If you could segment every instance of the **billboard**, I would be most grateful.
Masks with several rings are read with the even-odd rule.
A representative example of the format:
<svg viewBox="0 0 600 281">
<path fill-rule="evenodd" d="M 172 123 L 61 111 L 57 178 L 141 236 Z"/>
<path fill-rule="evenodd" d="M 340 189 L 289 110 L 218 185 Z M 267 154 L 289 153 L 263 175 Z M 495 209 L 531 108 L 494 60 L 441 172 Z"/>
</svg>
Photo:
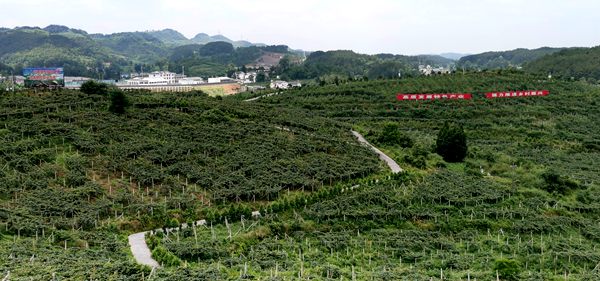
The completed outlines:
<svg viewBox="0 0 600 281">
<path fill-rule="evenodd" d="M 60 67 L 53 67 L 51 68 L 27 68 L 23 69 L 23 75 L 25 78 L 25 87 L 39 87 L 64 86 L 64 68 Z"/>
<path fill-rule="evenodd" d="M 453 100 L 468 100 L 472 99 L 472 95 L 471 94 L 461 93 L 454 93 L 452 94 L 397 94 L 397 98 L 399 101 L 408 100 L 444 100 L 448 99 Z"/>
<path fill-rule="evenodd" d="M 551 93 L 550 92 L 546 90 L 541 90 L 543 91 L 522 91 L 500 92 L 494 92 L 486 93 L 486 98 L 490 99 L 501 98 L 512 98 L 521 97 L 542 96 L 547 96 Z"/>
</svg>

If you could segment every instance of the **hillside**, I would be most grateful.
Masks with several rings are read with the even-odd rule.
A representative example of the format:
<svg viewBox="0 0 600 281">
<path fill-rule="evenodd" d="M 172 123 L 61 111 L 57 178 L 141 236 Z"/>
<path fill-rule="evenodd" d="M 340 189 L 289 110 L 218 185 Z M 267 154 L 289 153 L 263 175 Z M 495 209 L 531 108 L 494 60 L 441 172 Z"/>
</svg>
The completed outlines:
<svg viewBox="0 0 600 281">
<path fill-rule="evenodd" d="M 497 274 L 504 280 L 574 280 L 598 280 L 600 213 L 599 126 L 597 105 L 600 89 L 580 82 L 547 81 L 538 76 L 504 72 L 368 81 L 336 83 L 293 90 L 250 102 L 242 101 L 251 94 L 215 99 L 199 93 L 177 94 L 128 93 L 133 105 L 125 115 L 114 115 L 105 110 L 109 98 L 72 92 L 4 95 L 0 100 L 4 125 L 0 131 L 1 174 L 0 195 L 0 276 L 10 270 L 12 279 L 48 280 L 53 277 L 66 280 L 98 279 L 141 280 L 152 271 L 134 263 L 125 238 L 131 233 L 205 219 L 208 224 L 146 237 L 155 258 L 164 266 L 152 273 L 152 280 L 229 279 L 280 280 L 302 279 L 321 280 L 427 280 L 443 276 L 445 280 L 494 280 Z M 461 123 L 468 137 L 469 153 L 463 163 L 447 163 L 432 150 L 438 132 L 446 121 Z M 395 93 L 469 92 L 476 95 L 471 101 L 398 102 Z M 349 129 L 363 133 L 369 141 L 396 160 L 407 173 L 392 175 L 374 153 L 358 143 Z M 546 97 L 487 100 L 480 95 L 486 91 L 547 89 L 552 93 Z M 382 137 L 390 126 L 402 136 L 402 144 Z M 254 210 L 260 210 L 261 218 L 251 218 Z"/>
<path fill-rule="evenodd" d="M 27 27 L 0 30 L 0 63 L 11 68 L 2 71 L 6 74 L 11 72 L 20 73 L 24 67 L 41 66 L 64 66 L 67 76 L 85 76 L 97 78 L 117 79 L 123 74 L 134 72 L 164 70 L 179 70 L 185 67 L 190 75 L 203 76 L 222 76 L 246 65 L 253 64 L 261 65 L 261 61 L 276 57 L 275 64 L 285 56 L 284 64 L 274 69 L 273 76 L 281 75 L 285 79 L 304 79 L 325 78 L 330 76 L 381 78 L 397 77 L 399 73 L 403 75 L 416 75 L 418 66 L 425 65 L 451 67 L 455 64 L 454 60 L 432 55 L 408 56 L 388 54 L 365 55 L 347 51 L 311 52 L 304 63 L 306 52 L 299 50 L 292 50 L 286 45 L 267 46 L 246 41 L 234 41 L 222 35 L 211 36 L 201 32 L 191 39 L 172 29 L 140 32 L 126 32 L 110 34 L 89 34 L 85 31 L 57 25 L 52 25 L 45 28 Z M 217 47 L 212 52 L 208 49 Z"/>
<path fill-rule="evenodd" d="M 98 77 L 97 68 L 107 62 L 111 62 L 114 66 L 106 68 L 105 72 L 109 77 L 119 73 L 118 66 L 126 63 L 124 58 L 101 46 L 82 32 L 75 32 L 65 29 L 60 29 L 49 27 L 50 31 L 39 29 L 20 29 L 0 31 L 0 62 L 11 67 L 15 73 L 20 73 L 23 67 L 38 66 L 64 66 L 66 72 L 83 76 Z"/>
<path fill-rule="evenodd" d="M 397 77 L 399 73 L 411 75 L 417 75 L 417 70 L 419 65 L 450 66 L 454 64 L 453 60 L 448 59 L 438 56 L 420 55 L 422 56 L 409 56 L 386 54 L 370 55 L 360 54 L 347 50 L 342 50 L 338 51 L 329 51 L 325 52 L 319 51 L 311 53 L 303 64 L 299 65 L 291 65 L 280 70 L 284 76 L 293 79 L 302 79 L 317 78 L 329 75 L 333 75 L 345 77 L 367 77 L 371 79 Z"/>
<path fill-rule="evenodd" d="M 176 46 L 189 44 L 190 40 L 183 35 L 177 31 L 172 29 L 166 29 L 162 30 L 152 31 L 147 31 L 146 33 L 158 39 L 164 43 L 168 45 L 174 45 Z"/>
<path fill-rule="evenodd" d="M 255 46 L 236 48 L 230 43 L 219 41 L 217 42 L 211 42 L 204 45 L 195 44 L 180 46 L 173 49 L 169 57 L 169 69 L 182 69 L 184 66 L 187 74 L 193 76 L 207 76 L 224 75 L 234 69 L 231 65 L 240 67 L 260 61 L 265 62 L 262 58 L 271 54 L 281 57 L 287 55 L 291 55 L 288 51 L 288 47 L 283 45 L 259 47 Z M 279 53 L 273 53 L 272 51 L 281 52 Z"/>
<path fill-rule="evenodd" d="M 5 74 L 12 72 L 20 73 L 24 67 L 55 66 L 64 66 L 66 75 L 117 79 L 121 74 L 143 71 L 165 70 L 172 65 L 180 69 L 183 64 L 176 61 L 169 61 L 169 57 L 178 54 L 179 48 L 198 43 L 210 46 L 222 43 L 231 44 L 241 55 L 229 59 L 203 54 L 204 60 L 191 62 L 193 66 L 202 70 L 190 72 L 205 76 L 222 76 L 237 66 L 241 66 L 259 57 L 246 55 L 256 52 L 256 46 L 265 47 L 264 44 L 255 44 L 245 41 L 233 41 L 221 35 L 204 37 L 200 34 L 191 40 L 174 30 L 168 29 L 157 31 L 135 32 L 128 32 L 109 34 L 89 34 L 85 31 L 58 25 L 51 25 L 45 28 L 33 27 L 20 27 L 13 29 L 0 29 L 0 63 L 11 68 L 0 70 Z M 242 50 L 247 48 L 254 48 L 249 50 Z"/>
<path fill-rule="evenodd" d="M 465 56 L 460 59 L 457 64 L 457 68 L 476 69 L 497 69 L 516 68 L 521 67 L 528 62 L 534 61 L 544 56 L 552 54 L 562 50 L 562 48 L 554 48 L 544 47 L 537 49 L 517 49 L 509 51 L 497 52 L 488 52 L 480 54 Z"/>
<path fill-rule="evenodd" d="M 97 34 L 92 37 L 98 44 L 111 50 L 111 51 L 123 56 L 135 62 L 141 62 L 150 64 L 154 63 L 164 57 L 168 52 L 167 46 L 159 39 L 147 33 L 139 32 L 129 32 L 125 33 L 118 33 L 107 35 L 103 35 Z"/>
<path fill-rule="evenodd" d="M 579 79 L 583 78 L 588 80 L 590 82 L 594 83 L 600 80 L 600 46 L 592 48 L 574 48 L 560 51 L 531 62 L 525 65 L 525 70 L 532 72 L 544 74 L 551 74 L 558 77 Z"/>
<path fill-rule="evenodd" d="M 205 44 L 215 42 L 225 42 L 230 43 L 236 48 L 244 47 L 259 46 L 266 46 L 265 44 L 259 43 L 253 43 L 248 41 L 242 40 L 235 41 L 230 39 L 225 36 L 221 35 L 217 35 L 211 36 L 207 34 L 203 33 L 198 33 L 194 38 L 190 39 L 190 43 Z"/>
<path fill-rule="evenodd" d="M 234 217 L 246 212 L 243 207 L 233 202 L 262 202 L 275 199 L 289 191 L 312 190 L 379 170 L 379 163 L 368 149 L 348 141 L 347 126 L 321 118 L 314 118 L 301 111 L 280 110 L 256 104 L 217 100 L 200 94 L 137 94 L 131 96 L 133 107 L 126 116 L 116 116 L 105 110 L 108 97 L 87 96 L 74 92 L 36 95 L 14 95 L 1 99 L 4 124 L 1 134 L 2 163 L 8 167 L 1 173 L 0 198 L 0 253 L 0 273 L 10 270 L 15 278 L 26 276 L 43 279 L 55 272 L 66 278 L 81 279 L 85 276 L 106 280 L 108 275 L 117 272 L 134 280 L 139 279 L 143 271 L 128 258 L 126 245 L 122 243 L 123 232 L 163 226 L 167 222 L 184 222 L 225 210 Z M 37 237 L 34 248 L 18 246 L 5 247 L 12 239 L 5 240 L 6 235 L 23 237 L 18 243 Z M 37 257 L 35 265 L 21 268 L 19 260 L 33 250 Z M 65 261 L 72 258 L 79 260 L 76 265 Z M 284 131 L 282 127 L 293 129 L 295 133 Z M 106 265 L 108 258 L 116 262 Z"/>
</svg>

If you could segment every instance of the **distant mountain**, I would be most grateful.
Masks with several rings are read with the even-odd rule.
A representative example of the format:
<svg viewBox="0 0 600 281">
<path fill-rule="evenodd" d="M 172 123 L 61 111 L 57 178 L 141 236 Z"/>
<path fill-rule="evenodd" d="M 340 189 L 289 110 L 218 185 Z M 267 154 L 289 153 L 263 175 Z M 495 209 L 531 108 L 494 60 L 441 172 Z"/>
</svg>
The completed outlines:
<svg viewBox="0 0 600 281">
<path fill-rule="evenodd" d="M 221 35 L 217 35 L 211 36 L 205 33 L 200 33 L 190 40 L 191 42 L 189 43 L 204 44 L 205 44 L 213 42 L 218 42 L 220 41 L 230 43 L 236 48 L 244 47 L 257 46 L 265 46 L 265 44 L 259 43 L 254 43 L 247 41 L 242 40 L 238 41 L 234 41 L 225 36 Z"/>
<path fill-rule="evenodd" d="M 517 49 L 509 51 L 497 52 L 490 52 L 462 57 L 457 63 L 457 67 L 471 69 L 492 69 L 515 68 L 522 67 L 525 63 L 533 61 L 547 55 L 555 53 L 564 49 L 562 48 L 554 48 L 544 47 L 537 49 L 530 50 L 528 49 Z"/>
<path fill-rule="evenodd" d="M 194 62 L 202 65 L 196 73 L 200 75 L 224 75 L 233 65 L 238 66 L 250 63 L 266 51 L 247 48 L 254 45 L 248 41 L 234 42 L 223 36 L 207 36 L 208 40 L 201 45 L 189 46 L 193 42 L 180 33 L 171 29 L 142 32 L 126 32 L 110 34 L 89 34 L 84 31 L 60 25 L 51 25 L 44 28 L 34 27 L 19 27 L 12 29 L 4 28 L 0 29 L 0 72 L 6 74 L 11 72 L 19 73 L 26 67 L 63 66 L 67 75 L 106 78 L 118 78 L 123 73 L 168 69 L 172 66 L 177 67 L 185 61 L 189 64 L 190 73 L 194 73 Z M 193 49 L 191 53 L 185 53 L 186 48 Z M 200 60 L 193 60 L 194 56 L 199 56 Z M 234 45 L 243 46 L 236 49 Z M 203 37 L 200 33 L 197 39 Z"/>
<path fill-rule="evenodd" d="M 100 45 L 109 49 L 113 52 L 129 59 L 135 62 L 154 63 L 164 58 L 168 53 L 168 47 L 164 42 L 152 35 L 145 32 L 125 32 L 106 35 L 98 34 L 92 35 L 92 38 Z"/>
<path fill-rule="evenodd" d="M 463 57 L 471 55 L 471 54 L 452 53 L 451 53 L 441 53 L 443 54 L 439 54 L 439 56 L 453 60 L 457 61 L 461 59 Z"/>
<path fill-rule="evenodd" d="M 455 61 L 439 56 L 424 55 L 418 56 L 408 56 L 388 54 L 366 55 L 347 50 L 325 52 L 319 51 L 311 53 L 303 64 L 299 65 L 291 66 L 287 69 L 280 70 L 285 78 L 298 79 L 309 79 L 329 75 L 337 75 L 347 77 L 389 78 L 396 77 L 400 74 L 405 76 L 417 74 L 418 65 L 425 64 L 436 66 L 452 66 Z"/>
<path fill-rule="evenodd" d="M 454 65 L 455 61 L 438 55 L 425 55 L 409 56 L 401 55 L 381 54 L 375 55 L 381 59 L 394 60 L 400 61 L 409 65 L 416 68 L 420 65 L 429 65 L 439 67 L 444 67 Z"/>
<path fill-rule="evenodd" d="M 200 44 L 205 44 L 211 42 L 212 42 L 212 40 L 210 36 L 208 34 L 204 33 L 200 33 L 195 36 L 195 37 L 191 39 L 192 42 Z"/>
<path fill-rule="evenodd" d="M 179 32 L 172 29 L 163 29 L 165 30 L 153 31 L 147 31 L 146 33 L 158 39 L 164 43 L 168 45 L 183 45 L 190 44 L 190 40 L 180 33 Z"/>
<path fill-rule="evenodd" d="M 527 63 L 524 67 L 526 71 L 544 74 L 549 74 L 566 78 L 577 78 L 575 79 L 585 78 L 593 82 L 600 80 L 600 46 L 590 48 L 575 48 L 565 49 L 543 57 L 531 62 Z"/>
<path fill-rule="evenodd" d="M 86 31 L 78 29 L 73 29 L 65 26 L 59 25 L 50 25 L 42 29 L 52 34 L 66 34 L 71 33 L 76 34 L 85 35 L 89 34 Z"/>
<path fill-rule="evenodd" d="M 290 47 L 283 45 L 261 47 L 257 46 L 253 46 L 236 48 L 230 43 L 222 41 L 217 41 L 204 44 L 194 44 L 179 46 L 173 49 L 169 57 L 169 69 L 181 69 L 185 68 L 187 74 L 194 76 L 207 76 L 224 75 L 232 70 L 230 65 L 243 66 L 257 62 L 263 57 L 276 54 L 280 57 L 287 55 L 291 55 L 288 51 Z"/>
<path fill-rule="evenodd" d="M 10 67 L 16 73 L 20 73 L 23 67 L 58 66 L 63 66 L 66 72 L 84 76 L 99 77 L 99 68 L 103 70 L 101 75 L 112 76 L 118 75 L 120 65 L 127 64 L 126 60 L 101 45 L 90 37 L 80 31 L 67 29 L 55 26 L 51 26 L 45 30 L 35 27 L 6 30 L 0 32 L 0 63 Z"/>
<path fill-rule="evenodd" d="M 220 41 L 227 42 L 231 43 L 232 41 L 232 40 L 222 35 L 216 35 L 209 37 L 214 41 Z"/>
<path fill-rule="evenodd" d="M 565 49 L 558 48 L 520 49 L 503 52 L 490 52 L 462 57 L 457 63 L 453 58 L 461 55 L 455 54 L 408 56 L 389 54 L 366 55 L 344 50 L 307 53 L 301 50 L 292 50 L 286 45 L 267 46 L 246 41 L 234 41 L 222 35 L 211 36 L 201 32 L 191 39 L 172 29 L 140 32 L 125 32 L 110 34 L 89 34 L 85 31 L 60 25 L 51 25 L 44 28 L 23 26 L 10 29 L 0 27 L 0 74 L 19 73 L 26 67 L 63 66 L 68 76 L 83 76 L 103 78 L 118 78 L 125 73 L 145 71 L 186 69 L 186 74 L 196 76 L 218 76 L 230 73 L 239 67 L 250 65 L 257 67 L 273 68 L 274 73 L 286 79 L 310 79 L 332 75 L 376 78 L 416 75 L 418 65 L 451 67 L 455 66 L 476 69 L 489 69 L 519 67 L 523 66 L 527 71 L 545 73 L 568 77 L 600 79 L 600 47 Z"/>
</svg>

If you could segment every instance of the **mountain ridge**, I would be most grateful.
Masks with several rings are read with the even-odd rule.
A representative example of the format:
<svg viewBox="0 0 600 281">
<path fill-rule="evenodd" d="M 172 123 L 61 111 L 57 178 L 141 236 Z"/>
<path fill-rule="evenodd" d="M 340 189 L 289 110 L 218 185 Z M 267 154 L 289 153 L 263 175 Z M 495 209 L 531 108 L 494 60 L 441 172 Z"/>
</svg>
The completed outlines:
<svg viewBox="0 0 600 281">
<path fill-rule="evenodd" d="M 529 62 L 534 61 L 543 57 L 565 49 L 566 48 L 562 48 L 540 47 L 542 48 L 532 49 L 520 48 L 504 51 L 492 51 L 465 56 L 458 60 L 457 65 L 459 68 L 474 69 L 492 69 L 515 68 L 519 68 Z"/>
</svg>

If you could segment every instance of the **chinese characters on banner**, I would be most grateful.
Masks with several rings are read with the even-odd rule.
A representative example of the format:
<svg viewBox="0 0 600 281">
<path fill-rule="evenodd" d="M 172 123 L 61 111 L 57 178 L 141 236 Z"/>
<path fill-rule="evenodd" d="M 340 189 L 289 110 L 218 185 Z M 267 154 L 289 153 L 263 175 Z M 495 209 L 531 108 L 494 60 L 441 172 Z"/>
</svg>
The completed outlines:
<svg viewBox="0 0 600 281">
<path fill-rule="evenodd" d="M 472 99 L 472 94 L 467 94 L 457 93 L 455 94 L 399 94 L 397 95 L 397 99 L 401 101 L 404 100 L 438 100 L 442 99 L 461 100 L 468 100 Z"/>
<path fill-rule="evenodd" d="M 551 93 L 550 92 L 546 90 L 542 90 L 544 91 L 522 91 L 500 92 L 494 92 L 486 93 L 486 98 L 490 99 L 499 98 L 507 98 L 520 97 L 541 96 L 547 96 Z"/>
<path fill-rule="evenodd" d="M 462 93 L 453 93 L 451 94 L 397 94 L 397 100 L 401 101 L 416 100 L 472 100 L 472 94 Z M 485 94 L 487 99 L 504 98 L 526 97 L 539 96 L 547 96 L 551 93 L 545 89 L 541 91 L 521 91 L 499 92 L 490 92 Z"/>
</svg>

